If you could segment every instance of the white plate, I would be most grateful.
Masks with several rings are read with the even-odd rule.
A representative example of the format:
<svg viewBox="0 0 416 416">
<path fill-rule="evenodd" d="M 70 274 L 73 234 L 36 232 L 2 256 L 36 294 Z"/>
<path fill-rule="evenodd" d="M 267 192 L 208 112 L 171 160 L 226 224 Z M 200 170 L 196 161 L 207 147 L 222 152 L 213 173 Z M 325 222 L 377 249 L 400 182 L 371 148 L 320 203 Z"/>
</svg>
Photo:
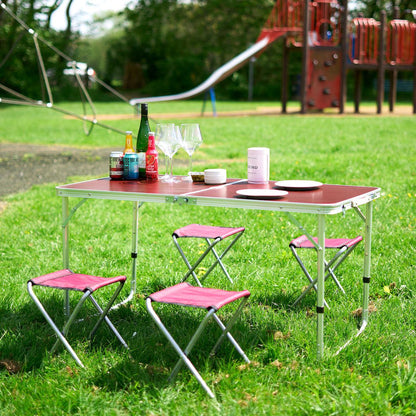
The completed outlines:
<svg viewBox="0 0 416 416">
<path fill-rule="evenodd" d="M 280 198 L 288 194 L 288 192 L 286 191 L 277 190 L 273 189 L 257 189 L 253 188 L 251 189 L 247 189 L 237 190 L 236 193 L 241 196 L 245 196 L 246 197 L 256 199 L 275 199 Z"/>
<path fill-rule="evenodd" d="M 275 183 L 275 187 L 291 190 L 309 190 L 316 189 L 323 185 L 321 182 L 314 181 L 308 180 L 286 180 L 284 181 L 279 181 Z"/>
</svg>

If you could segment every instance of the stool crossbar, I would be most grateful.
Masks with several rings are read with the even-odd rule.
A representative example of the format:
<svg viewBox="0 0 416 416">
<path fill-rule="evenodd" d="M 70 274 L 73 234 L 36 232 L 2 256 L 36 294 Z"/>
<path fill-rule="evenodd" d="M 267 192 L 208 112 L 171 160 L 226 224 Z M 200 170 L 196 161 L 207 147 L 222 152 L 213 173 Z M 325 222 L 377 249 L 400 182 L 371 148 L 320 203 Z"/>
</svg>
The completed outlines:
<svg viewBox="0 0 416 416">
<path fill-rule="evenodd" d="M 186 281 L 191 274 L 199 286 L 202 286 L 202 282 L 206 279 L 213 269 L 219 264 L 223 272 L 229 281 L 233 284 L 233 280 L 227 270 L 222 260 L 227 253 L 243 234 L 246 228 L 242 227 L 227 227 L 211 226 L 196 224 L 190 224 L 174 231 L 172 235 L 173 240 L 183 260 L 188 267 L 188 271 L 185 275 L 182 281 Z M 207 244 L 207 248 L 201 255 L 193 265 L 192 265 L 179 244 L 179 238 L 200 238 L 205 240 Z M 199 279 L 195 271 L 200 264 L 210 252 L 215 256 L 215 261 L 202 276 Z M 234 237 L 228 246 L 223 250 L 221 254 L 218 254 L 215 247 L 218 243 L 231 236 Z"/>
<path fill-rule="evenodd" d="M 120 276 L 109 278 L 95 276 L 75 273 L 68 269 L 64 269 L 41 276 L 35 278 L 28 281 L 27 286 L 29 294 L 42 314 L 55 332 L 58 338 L 51 351 L 53 353 L 61 341 L 80 367 L 85 367 L 66 338 L 70 327 L 74 321 L 87 298 L 90 300 L 99 313 L 99 317 L 90 334 L 90 338 L 92 338 L 100 325 L 104 321 L 119 340 L 125 348 L 129 349 L 126 343 L 110 320 L 107 315 L 110 309 L 121 290 L 126 280 L 126 276 Z M 34 286 L 41 286 L 60 290 L 84 292 L 83 294 L 67 320 L 61 332 L 50 316 L 34 291 Z M 116 290 L 103 310 L 92 295 L 95 291 L 103 287 L 111 285 L 118 283 Z"/>
<path fill-rule="evenodd" d="M 339 289 L 345 294 L 345 291 L 339 281 L 335 274 L 335 271 L 338 267 L 354 249 L 362 239 L 362 236 L 358 236 L 354 238 L 325 239 L 325 249 L 333 249 L 337 250 L 334 256 L 329 261 L 325 261 L 325 281 L 330 275 Z M 290 242 L 289 246 L 293 254 L 310 283 L 309 285 L 294 302 L 292 306 L 295 306 L 312 288 L 317 292 L 317 279 L 313 279 L 302 261 L 296 249 L 317 249 L 318 245 L 317 242 L 318 240 L 315 236 L 313 239 L 314 243 L 310 241 L 306 235 L 303 235 Z M 324 301 L 325 306 L 328 307 L 328 306 L 325 300 Z"/>
<path fill-rule="evenodd" d="M 196 378 L 200 384 L 210 397 L 215 398 L 213 393 L 194 366 L 188 357 L 192 349 L 202 334 L 207 324 L 211 317 L 215 320 L 221 329 L 221 334 L 211 352 L 210 356 L 214 355 L 226 336 L 245 361 L 249 363 L 250 361 L 242 349 L 231 334 L 230 330 L 233 325 L 240 314 L 250 294 L 248 290 L 240 291 L 229 291 L 218 289 L 191 286 L 188 282 L 183 282 L 150 295 L 146 300 L 147 310 L 159 328 L 168 340 L 180 357 L 169 378 L 169 381 L 173 381 L 184 363 Z M 188 344 L 183 351 L 175 340 L 160 319 L 153 308 L 152 303 L 159 303 L 180 305 L 180 306 L 206 309 L 207 312 Z M 239 306 L 226 325 L 221 321 L 217 315 L 217 311 L 226 305 L 241 299 Z"/>
</svg>

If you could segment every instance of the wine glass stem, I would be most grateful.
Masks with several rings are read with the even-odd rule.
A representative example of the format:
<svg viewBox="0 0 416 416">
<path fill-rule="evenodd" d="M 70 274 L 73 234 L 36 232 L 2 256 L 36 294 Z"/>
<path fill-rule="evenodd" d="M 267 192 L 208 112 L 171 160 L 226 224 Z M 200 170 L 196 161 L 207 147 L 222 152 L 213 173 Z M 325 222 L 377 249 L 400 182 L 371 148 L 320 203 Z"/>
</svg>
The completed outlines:
<svg viewBox="0 0 416 416">
<path fill-rule="evenodd" d="M 169 159 L 167 155 L 165 155 L 165 176 L 167 176 L 169 171 Z"/>
<path fill-rule="evenodd" d="M 170 178 L 173 178 L 173 157 L 170 157 Z"/>
<path fill-rule="evenodd" d="M 190 156 L 189 171 L 190 172 L 192 172 L 192 156 Z"/>
</svg>

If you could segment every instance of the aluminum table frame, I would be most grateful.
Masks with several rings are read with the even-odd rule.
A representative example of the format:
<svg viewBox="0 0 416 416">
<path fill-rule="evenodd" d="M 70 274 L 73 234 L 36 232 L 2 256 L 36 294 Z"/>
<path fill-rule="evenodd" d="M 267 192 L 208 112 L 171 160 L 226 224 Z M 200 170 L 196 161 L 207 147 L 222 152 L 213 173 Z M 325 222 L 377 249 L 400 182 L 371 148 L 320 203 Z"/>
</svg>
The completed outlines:
<svg viewBox="0 0 416 416">
<path fill-rule="evenodd" d="M 324 246 L 326 222 L 326 215 L 342 214 L 354 208 L 365 223 L 364 244 L 362 319 L 361 326 L 356 336 L 363 332 L 368 322 L 369 285 L 370 281 L 372 214 L 373 200 L 380 198 L 380 188 L 372 187 L 324 184 L 320 188 L 307 191 L 291 191 L 283 198 L 272 200 L 242 198 L 237 195 L 236 190 L 253 188 L 262 189 L 274 189 L 275 181 L 262 185 L 248 184 L 246 179 L 228 179 L 225 185 L 206 185 L 202 183 L 190 183 L 186 182 L 170 183 L 139 181 L 113 181 L 108 178 L 102 178 L 67 185 L 57 186 L 57 194 L 62 197 L 63 264 L 63 268 L 69 268 L 69 223 L 71 218 L 82 204 L 89 199 L 123 200 L 133 202 L 132 247 L 132 273 L 130 294 L 122 303 L 128 302 L 136 292 L 137 256 L 139 209 L 144 202 L 188 204 L 203 206 L 278 211 L 286 214 L 292 223 L 298 227 L 313 242 L 312 237 L 292 213 L 313 214 L 317 215 L 317 232 L 318 242 L 314 243 L 317 249 L 317 354 L 320 359 L 324 351 L 324 298 L 325 250 Z M 69 197 L 83 198 L 69 211 Z M 339 352 L 350 343 L 351 339 L 337 351 Z M 366 206 L 365 214 L 361 211 L 360 206 Z"/>
</svg>

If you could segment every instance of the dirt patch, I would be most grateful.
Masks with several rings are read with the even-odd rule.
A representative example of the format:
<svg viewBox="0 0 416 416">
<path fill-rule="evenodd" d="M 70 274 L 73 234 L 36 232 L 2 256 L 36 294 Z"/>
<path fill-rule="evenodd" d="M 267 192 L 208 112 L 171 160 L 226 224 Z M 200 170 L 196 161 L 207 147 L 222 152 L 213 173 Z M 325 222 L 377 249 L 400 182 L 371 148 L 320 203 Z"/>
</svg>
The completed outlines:
<svg viewBox="0 0 416 416">
<path fill-rule="evenodd" d="M 203 117 L 207 118 L 220 117 L 235 117 L 259 115 L 280 115 L 282 110 L 278 107 L 259 107 L 252 110 L 225 111 L 217 112 L 215 115 L 211 109 L 205 110 L 204 113 L 200 112 L 163 113 L 155 113 L 151 115 L 156 119 L 183 119 Z M 128 114 L 98 114 L 93 117 L 90 115 L 86 118 L 91 121 L 95 118 L 97 121 L 103 121 L 133 119 L 138 120 L 140 117 L 136 115 Z M 65 119 L 71 119 L 78 120 L 78 118 L 70 115 L 65 115 Z"/>
<path fill-rule="evenodd" d="M 54 183 L 63 184 L 68 182 L 68 178 L 72 176 L 90 176 L 101 177 L 108 176 L 109 166 L 109 154 L 113 151 L 121 151 L 117 148 L 80 149 L 71 147 L 30 145 L 22 144 L 0 143 L 0 214 L 6 206 L 6 202 L 2 200 L 5 195 L 26 191 L 36 184 Z M 186 160 L 175 160 L 175 165 L 183 165 L 189 162 Z"/>
<path fill-rule="evenodd" d="M 50 183 L 65 183 L 70 176 L 81 175 L 86 175 L 103 176 L 108 175 L 108 158 L 111 151 L 116 149 L 109 148 L 91 149 L 79 149 L 70 147 L 50 146 L 40 146 L 21 144 L 10 144 L 0 143 L 0 199 L 6 195 L 19 192 L 25 191 L 37 184 Z M 0 205 L 0 213 L 2 209 L 4 203 Z"/>
<path fill-rule="evenodd" d="M 281 110 L 281 106 L 260 106 L 255 108 L 247 110 L 227 111 L 219 111 L 214 115 L 211 108 L 206 109 L 203 114 L 199 112 L 165 113 L 155 113 L 151 115 L 155 120 L 160 119 L 183 119 L 203 117 L 208 118 L 219 117 L 217 118 L 232 117 L 257 116 L 279 116 L 284 115 Z M 373 105 L 367 103 L 360 105 L 360 112 L 355 114 L 353 105 L 349 103 L 345 107 L 344 114 L 340 114 L 338 108 L 332 108 L 321 111 L 311 111 L 301 116 L 315 116 L 319 115 L 324 117 L 329 116 L 335 116 L 340 117 L 347 116 L 364 116 L 373 115 L 378 116 L 376 103 Z M 381 116 L 390 116 L 394 117 L 413 114 L 413 109 L 412 105 L 399 105 L 395 106 L 394 111 L 390 113 L 388 103 L 383 103 Z M 134 114 L 96 114 L 95 120 L 103 121 L 133 119 L 138 120 L 138 116 Z M 287 111 L 286 115 L 301 115 L 300 110 L 290 107 Z M 78 120 L 75 116 L 67 115 L 64 118 Z M 86 116 L 91 121 L 93 120 L 92 116 Z"/>
</svg>

